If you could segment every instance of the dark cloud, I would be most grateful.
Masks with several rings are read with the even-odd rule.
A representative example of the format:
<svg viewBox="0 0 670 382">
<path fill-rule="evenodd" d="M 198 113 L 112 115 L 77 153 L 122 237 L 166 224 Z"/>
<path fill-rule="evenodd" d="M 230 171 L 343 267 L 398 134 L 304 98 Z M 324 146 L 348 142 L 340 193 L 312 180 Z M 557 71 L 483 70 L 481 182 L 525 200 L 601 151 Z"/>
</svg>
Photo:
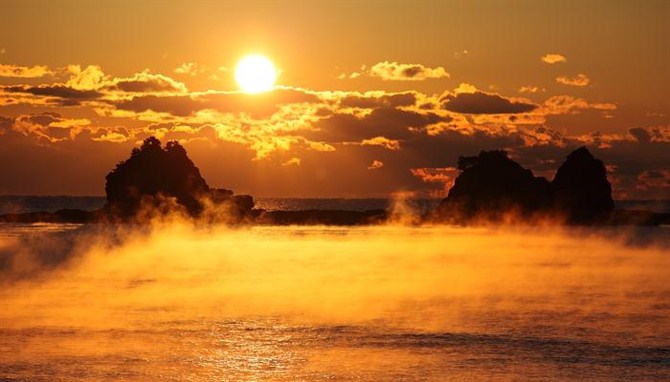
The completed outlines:
<svg viewBox="0 0 670 382">
<path fill-rule="evenodd" d="M 258 118 L 268 117 L 279 110 L 282 105 L 298 103 L 316 103 L 321 101 L 316 95 L 306 92 L 290 89 L 279 89 L 267 93 L 251 95 L 237 92 L 216 92 L 185 95 L 170 95 L 166 96 L 152 95 L 143 95 L 134 97 L 129 100 L 115 101 L 114 106 L 118 109 L 136 112 L 152 111 L 171 114 L 177 116 L 190 116 L 201 110 L 209 109 L 224 113 L 247 113 Z"/>
<path fill-rule="evenodd" d="M 153 80 L 122 80 L 117 82 L 111 89 L 117 89 L 126 92 L 156 92 L 183 91 L 182 87 L 175 86 L 175 84 L 171 82 L 159 79 Z"/>
<path fill-rule="evenodd" d="M 314 131 L 306 131 L 305 135 L 310 138 L 323 140 L 329 143 L 333 143 L 364 140 L 382 136 L 389 139 L 400 140 L 407 139 L 417 133 L 412 130 L 421 130 L 432 124 L 451 121 L 450 117 L 442 116 L 432 113 L 423 113 L 393 108 L 378 108 L 363 116 L 358 116 L 342 113 L 333 115 L 317 124 Z"/>
<path fill-rule="evenodd" d="M 637 127 L 639 128 L 633 128 L 629 129 L 629 134 L 633 136 L 638 142 L 643 143 L 647 143 L 651 140 L 651 136 L 649 132 L 645 129 L 641 128 Z"/>
<path fill-rule="evenodd" d="M 28 115 L 24 115 L 17 117 L 16 121 L 26 121 L 35 124 L 43 126 L 47 126 L 53 122 L 57 122 L 62 120 L 62 114 L 54 112 L 42 112 L 44 113 Z"/>
<path fill-rule="evenodd" d="M 442 99 L 443 107 L 447 110 L 458 113 L 465 114 L 511 114 L 529 112 L 536 109 L 538 105 L 519 101 L 513 101 L 499 95 L 477 91 L 473 93 L 466 93 L 450 94 Z"/>
<path fill-rule="evenodd" d="M 598 154 L 602 156 L 603 161 L 607 164 L 612 164 L 616 166 L 616 174 L 636 175 L 647 170 L 651 170 L 670 169 L 670 159 L 662 159 L 667 158 L 670 151 L 670 142 L 656 142 L 652 141 L 644 142 L 638 142 L 626 140 L 618 140 L 616 141 L 611 141 L 608 145 L 596 148 Z"/>
<path fill-rule="evenodd" d="M 371 95 L 354 93 L 345 95 L 340 101 L 340 107 L 367 108 L 371 109 L 384 107 L 388 108 L 407 107 L 415 105 L 417 98 L 416 92 L 406 92 L 405 93 L 401 93 L 378 95 Z"/>
<path fill-rule="evenodd" d="M 419 134 L 404 142 L 403 149 L 408 157 L 413 158 L 412 167 L 456 167 L 458 157 L 464 155 L 476 155 L 482 150 L 503 149 L 517 147 L 523 145 L 523 141 L 519 134 L 495 134 L 485 128 L 478 128 L 468 131 L 454 129 L 446 130 L 435 136 L 431 136 L 424 134 Z"/>
<path fill-rule="evenodd" d="M 114 105 L 116 109 L 136 112 L 137 113 L 148 111 L 167 113 L 177 116 L 187 116 L 192 114 L 196 111 L 202 109 L 201 104 L 188 95 L 178 96 L 166 96 L 145 95 L 133 97 L 129 100 L 115 101 Z"/>
<path fill-rule="evenodd" d="M 80 102 L 99 99 L 103 94 L 95 90 L 79 90 L 60 84 L 56 84 L 54 85 L 28 86 L 6 86 L 3 90 L 10 93 L 21 93 L 30 94 L 38 96 L 52 97 L 56 98 L 55 103 L 62 106 L 76 106 L 82 104 Z"/>
<path fill-rule="evenodd" d="M 665 177 L 663 173 L 659 170 L 650 170 L 643 172 L 640 176 L 641 178 L 648 179 L 664 179 Z M 669 179 L 664 180 L 667 181 L 665 182 L 670 181 Z"/>
</svg>

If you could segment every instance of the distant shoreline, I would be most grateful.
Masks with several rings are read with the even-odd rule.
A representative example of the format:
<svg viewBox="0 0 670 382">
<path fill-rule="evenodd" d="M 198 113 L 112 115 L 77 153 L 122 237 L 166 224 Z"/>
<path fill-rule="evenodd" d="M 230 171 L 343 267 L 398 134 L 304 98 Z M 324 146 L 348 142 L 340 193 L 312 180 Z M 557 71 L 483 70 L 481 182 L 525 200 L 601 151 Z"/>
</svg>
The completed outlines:
<svg viewBox="0 0 670 382">
<path fill-rule="evenodd" d="M 9 194 L 0 196 L 0 215 L 11 213 L 40 212 L 54 212 L 60 209 L 67 208 L 80 209 L 86 211 L 93 211 L 102 207 L 106 200 L 105 196 L 85 195 L 24 195 Z M 317 209 L 334 210 L 341 209 L 345 210 L 362 211 L 369 209 L 385 208 L 393 202 L 395 198 L 338 197 L 316 198 L 292 197 L 266 197 L 254 198 L 257 207 L 269 211 L 279 211 L 283 210 L 296 211 L 310 209 Z M 617 209 L 645 209 L 660 213 L 670 213 L 670 199 L 623 199 L 614 201 Z M 38 201 L 62 199 L 74 202 L 87 201 L 95 202 L 96 206 L 92 208 L 82 208 L 82 206 L 57 206 L 41 209 L 30 208 L 9 210 L 10 206 L 19 207 L 14 202 L 25 199 Z M 437 205 L 442 198 L 410 198 L 409 201 L 420 201 Z M 276 204 L 281 203 L 287 204 L 291 208 L 271 208 L 270 203 Z M 329 202 L 335 206 L 329 208 L 317 208 Z M 348 208 L 342 208 L 348 204 Z"/>
<path fill-rule="evenodd" d="M 213 220 L 190 218 L 194 222 L 202 221 L 207 224 L 228 224 L 245 226 L 266 225 L 288 226 L 292 225 L 309 226 L 325 225 L 330 226 L 368 226 L 398 223 L 419 226 L 426 224 L 454 224 L 437 220 L 432 217 L 432 211 L 411 215 L 397 215 L 392 209 L 344 210 L 305 209 L 301 210 L 275 210 L 271 211 L 254 208 L 243 219 L 231 223 L 224 220 Z M 547 224 L 568 225 L 580 225 L 596 227 L 615 226 L 663 226 L 670 225 L 670 213 L 659 213 L 647 210 L 614 209 L 607 217 L 585 224 L 573 224 L 549 217 L 548 219 L 526 219 L 517 217 L 507 220 L 487 221 L 487 219 L 475 219 L 471 221 L 455 224 L 466 226 Z M 76 209 L 61 209 L 54 212 L 39 211 L 35 212 L 0 214 L 0 223 L 15 223 L 19 224 L 48 223 L 105 224 L 129 223 L 142 225 L 152 221 L 154 217 L 144 217 L 144 220 L 128 219 L 120 219 L 102 209 L 87 211 Z M 162 215 L 155 215 L 160 219 Z"/>
</svg>

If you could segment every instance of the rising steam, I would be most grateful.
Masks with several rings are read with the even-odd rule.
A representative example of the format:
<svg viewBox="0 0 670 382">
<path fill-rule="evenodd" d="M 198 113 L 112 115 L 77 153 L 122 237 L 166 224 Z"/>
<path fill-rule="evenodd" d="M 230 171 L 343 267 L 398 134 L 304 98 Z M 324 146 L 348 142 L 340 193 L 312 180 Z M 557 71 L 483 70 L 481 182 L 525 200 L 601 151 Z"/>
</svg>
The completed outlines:
<svg viewBox="0 0 670 382">
<path fill-rule="evenodd" d="M 74 320 L 80 325 L 126 327 L 134 317 L 153 309 L 175 319 L 214 314 L 231 317 L 253 314 L 292 316 L 302 319 L 347 322 L 393 317 L 393 324 L 428 328 L 448 324 L 461 330 L 478 323 L 467 320 L 468 311 L 486 309 L 518 309 L 521 302 L 494 298 L 510 294 L 531 299 L 541 293 L 557 297 L 545 304 L 563 303 L 570 293 L 594 285 L 610 293 L 586 309 L 600 309 L 620 292 L 645 290 L 670 292 L 667 281 L 670 258 L 666 255 L 668 232 L 661 229 L 647 234 L 643 229 L 620 237 L 612 231 L 581 231 L 577 229 L 481 228 L 420 227 L 391 226 L 354 228 L 313 227 L 245 227 L 234 229 L 218 226 L 198 226 L 182 221 L 160 221 L 139 231 L 134 227 L 73 231 L 40 241 L 5 238 L 0 241 L 3 280 L 1 322 L 14 326 L 65 325 Z M 621 305 L 615 309 L 622 313 L 630 308 Z M 119 317 L 120 310 L 128 313 Z"/>
</svg>

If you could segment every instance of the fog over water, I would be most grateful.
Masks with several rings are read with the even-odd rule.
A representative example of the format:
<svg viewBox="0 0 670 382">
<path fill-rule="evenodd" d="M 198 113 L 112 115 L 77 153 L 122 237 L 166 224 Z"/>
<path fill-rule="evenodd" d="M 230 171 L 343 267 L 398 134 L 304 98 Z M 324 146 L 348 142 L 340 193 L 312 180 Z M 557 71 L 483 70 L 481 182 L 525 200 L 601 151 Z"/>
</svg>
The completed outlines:
<svg viewBox="0 0 670 382">
<path fill-rule="evenodd" d="M 597 381 L 628 380 L 668 380 L 670 373 L 670 234 L 668 227 L 595 229 L 543 227 L 483 228 L 386 226 L 351 228 L 317 227 L 201 227 L 175 221 L 156 223 L 149 228 L 40 225 L 4 225 L 0 227 L 0 380 L 62 381 L 133 380 L 319 381 L 572 380 Z"/>
</svg>

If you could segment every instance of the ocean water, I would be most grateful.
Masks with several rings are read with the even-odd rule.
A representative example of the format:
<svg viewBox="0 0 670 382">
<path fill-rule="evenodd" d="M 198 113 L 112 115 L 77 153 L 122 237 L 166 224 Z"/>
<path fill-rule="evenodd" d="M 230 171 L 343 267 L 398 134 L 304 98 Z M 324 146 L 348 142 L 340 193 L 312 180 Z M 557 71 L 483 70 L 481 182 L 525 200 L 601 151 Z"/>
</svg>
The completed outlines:
<svg viewBox="0 0 670 382">
<path fill-rule="evenodd" d="M 379 198 L 284 198 L 263 197 L 255 199 L 256 208 L 268 210 L 302 210 L 311 209 L 334 210 L 348 210 L 359 211 L 377 209 L 387 209 L 397 201 L 393 199 Z M 51 212 L 66 208 L 70 209 L 93 210 L 101 208 L 105 203 L 106 198 L 95 196 L 22 196 L 0 195 L 0 214 L 47 211 Z M 670 213 L 670 200 L 627 200 L 615 202 L 618 208 L 645 210 Z M 433 199 L 417 198 L 408 200 L 411 207 L 420 213 L 433 209 L 439 204 L 440 199 Z"/>
<path fill-rule="evenodd" d="M 414 227 L 392 226 L 345 228 L 319 227 L 194 227 L 178 221 L 160 221 L 148 228 L 63 225 L 0 225 L 0 381 L 442 381 L 666 381 L 670 379 L 670 233 L 667 227 L 644 228 L 568 229 L 554 227 L 498 228 Z"/>
<path fill-rule="evenodd" d="M 92 211 L 103 207 L 106 201 L 106 197 L 92 196 L 31 196 L 9 195 L 0 195 L 0 214 L 15 213 L 42 212 L 42 211 L 51 212 L 61 209 L 78 209 Z"/>
<path fill-rule="evenodd" d="M 255 199 L 255 208 L 267 210 L 306 210 L 310 209 L 331 210 L 345 210 L 360 211 L 376 209 L 386 209 L 394 203 L 393 199 L 374 198 L 286 198 L 263 197 Z M 89 196 L 6 196 L 0 196 L 0 214 L 47 211 L 51 212 L 66 208 L 70 209 L 95 210 L 103 207 L 106 201 L 105 197 Z M 414 199 L 409 202 L 420 213 L 436 207 L 441 199 Z"/>
</svg>

